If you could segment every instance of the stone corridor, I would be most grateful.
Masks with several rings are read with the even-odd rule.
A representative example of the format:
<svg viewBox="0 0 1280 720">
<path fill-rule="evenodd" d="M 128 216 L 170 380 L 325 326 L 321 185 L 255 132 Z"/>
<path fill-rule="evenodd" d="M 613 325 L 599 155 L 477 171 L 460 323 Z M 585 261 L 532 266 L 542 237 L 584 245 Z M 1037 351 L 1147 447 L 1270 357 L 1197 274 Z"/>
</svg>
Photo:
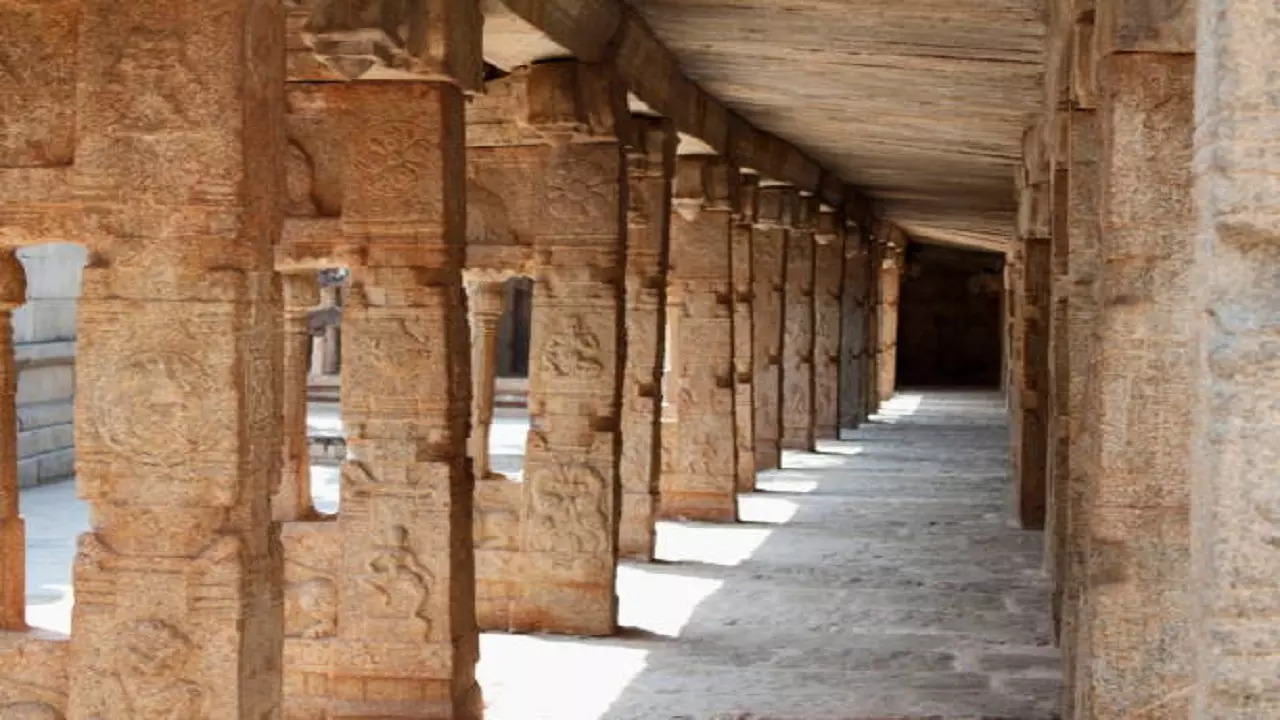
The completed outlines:
<svg viewBox="0 0 1280 720">
<path fill-rule="evenodd" d="M 620 631 L 617 637 L 596 639 L 484 633 L 478 670 L 490 720 L 651 720 L 753 717 L 822 720 L 891 716 L 1039 720 L 1054 717 L 1061 669 L 1052 643 L 1041 534 L 1017 529 L 1009 522 L 1008 438 L 1003 397 L 996 392 L 906 390 L 885 404 L 873 422 L 818 444 L 818 453 L 785 451 L 782 469 L 761 473 L 756 493 L 741 495 L 739 524 L 659 522 L 656 563 L 625 563 L 619 568 Z M 27 491 L 21 500 L 32 528 L 28 599 L 32 624 L 66 633 L 70 621 L 69 574 L 75 536 L 88 526 L 83 507 L 66 483 Z M 511 452 L 524 427 L 510 414 L 495 425 L 490 446 L 510 473 L 520 464 Z M 336 472 L 316 465 L 317 507 L 336 510 Z"/>
</svg>

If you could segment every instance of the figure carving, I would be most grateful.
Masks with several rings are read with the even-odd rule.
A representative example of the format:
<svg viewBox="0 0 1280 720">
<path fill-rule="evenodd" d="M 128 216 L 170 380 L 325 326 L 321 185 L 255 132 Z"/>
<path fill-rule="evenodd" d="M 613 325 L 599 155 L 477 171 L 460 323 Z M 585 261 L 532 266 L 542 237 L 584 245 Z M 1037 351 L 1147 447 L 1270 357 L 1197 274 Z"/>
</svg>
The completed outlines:
<svg viewBox="0 0 1280 720">
<path fill-rule="evenodd" d="M 408 529 L 401 525 L 394 525 L 387 528 L 381 542 L 375 546 L 373 556 L 366 565 L 368 571 L 357 578 L 373 594 L 365 607 L 370 617 L 403 620 L 414 620 L 422 622 L 424 635 L 430 635 L 431 625 L 426 607 L 434 578 L 433 574 L 410 549 Z"/>
<path fill-rule="evenodd" d="M 119 122 L 133 130 L 153 131 L 186 127 L 192 123 L 184 98 L 198 96 L 192 87 L 196 82 L 182 39 L 154 30 L 138 27 L 129 34 L 115 68 L 121 85 L 138 90 L 124 94 L 126 105 L 119 114 Z"/>
<path fill-rule="evenodd" d="M 203 720 L 207 718 L 208 692 L 198 683 L 185 676 L 194 646 L 188 637 L 168 623 L 157 620 L 142 620 L 127 628 L 122 628 L 119 634 L 124 639 L 116 657 L 117 671 L 114 676 L 124 700 L 126 717 L 154 720 Z"/>
<path fill-rule="evenodd" d="M 288 584 L 285 589 L 285 602 L 286 636 L 313 639 L 333 636 L 336 632 L 337 614 L 337 591 L 333 581 L 324 577 L 312 577 L 304 580 Z"/>
<path fill-rule="evenodd" d="M 101 432 L 106 443 L 114 449 L 134 456 L 139 462 L 155 465 L 185 463 L 207 443 L 207 436 L 194 432 L 195 418 L 184 417 L 194 404 L 206 397 L 211 385 L 206 369 L 194 356 L 178 351 L 138 351 L 125 358 L 118 370 L 121 377 L 140 378 L 139 384 L 124 386 L 110 385 L 102 389 L 103 395 L 97 402 L 103 422 Z"/>
<path fill-rule="evenodd" d="M 605 484 L 603 477 L 591 467 L 581 464 L 559 465 L 546 476 L 535 478 L 532 483 L 533 507 L 531 546 L 536 550 L 558 552 L 599 552 L 608 549 L 606 510 L 600 490 Z"/>
<path fill-rule="evenodd" d="M 543 354 L 543 366 L 559 377 L 576 376 L 586 378 L 595 378 L 603 372 L 604 366 L 601 357 L 601 344 L 597 335 L 589 329 L 581 316 L 575 316 L 567 331 L 555 334 L 547 344 Z"/>
</svg>

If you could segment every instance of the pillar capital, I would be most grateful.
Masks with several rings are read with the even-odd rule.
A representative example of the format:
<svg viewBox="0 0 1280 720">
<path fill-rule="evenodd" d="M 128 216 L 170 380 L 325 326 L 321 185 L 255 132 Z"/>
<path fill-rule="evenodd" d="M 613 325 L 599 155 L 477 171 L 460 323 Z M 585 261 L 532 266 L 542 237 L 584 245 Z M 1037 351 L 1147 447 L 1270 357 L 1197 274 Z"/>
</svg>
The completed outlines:
<svg viewBox="0 0 1280 720">
<path fill-rule="evenodd" d="M 819 208 L 815 226 L 815 241 L 822 245 L 832 244 L 838 240 L 844 224 L 834 208 L 822 204 Z"/>
<path fill-rule="evenodd" d="M 760 176 L 752 172 L 739 172 L 738 189 L 734 210 L 735 220 L 747 224 L 754 224 L 757 210 Z"/>
<path fill-rule="evenodd" d="M 631 128 L 632 116 L 627 107 L 626 89 L 609 65 L 565 60 L 539 63 L 485 84 L 485 94 L 474 99 L 467 108 L 468 147 L 477 147 L 633 141 L 638 133 Z"/>
<path fill-rule="evenodd" d="M 675 209 L 685 215 L 705 210 L 734 210 L 737 199 L 739 171 L 721 157 L 712 155 L 686 155 L 677 158 L 672 194 Z"/>
<path fill-rule="evenodd" d="M 754 219 L 755 226 L 762 229 L 790 227 L 794 216 L 794 208 L 799 199 L 796 189 L 790 185 L 769 183 L 762 181 L 756 192 L 756 209 Z"/>
<path fill-rule="evenodd" d="M 811 231 L 816 230 L 819 202 L 815 195 L 801 191 L 797 200 L 792 207 L 792 214 L 791 227 L 798 231 Z"/>
<path fill-rule="evenodd" d="M 477 0 L 427 0 L 423 2 L 407 3 L 395 0 L 310 0 L 310 11 L 301 30 L 302 39 L 322 62 L 347 79 L 385 80 L 389 79 L 432 80 L 455 83 L 465 90 L 479 90 L 482 84 L 483 62 L 481 54 L 483 18 Z"/>
<path fill-rule="evenodd" d="M 628 161 L 628 174 L 633 177 L 650 177 L 659 178 L 666 177 L 674 160 L 677 141 L 677 135 L 672 122 L 669 118 L 644 115 L 632 115 L 628 128 L 629 136 L 626 140 L 626 153 Z"/>
</svg>

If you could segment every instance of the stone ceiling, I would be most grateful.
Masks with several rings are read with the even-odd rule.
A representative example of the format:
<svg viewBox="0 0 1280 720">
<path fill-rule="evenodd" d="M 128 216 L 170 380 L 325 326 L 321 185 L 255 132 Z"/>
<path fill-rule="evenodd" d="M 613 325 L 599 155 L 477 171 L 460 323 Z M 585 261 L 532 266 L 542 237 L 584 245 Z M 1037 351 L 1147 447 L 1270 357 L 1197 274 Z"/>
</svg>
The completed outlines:
<svg viewBox="0 0 1280 720">
<path fill-rule="evenodd" d="M 1007 241 L 1014 228 L 1013 166 L 1020 155 L 1022 131 L 1042 103 L 1041 77 L 1045 31 L 1038 0 L 628 0 L 679 59 L 688 76 L 761 129 L 782 136 L 877 199 L 902 227 L 918 238 L 969 244 Z"/>
<path fill-rule="evenodd" d="M 786 140 L 878 201 L 887 215 L 916 239 L 1001 250 L 1014 233 L 1013 169 L 1020 156 L 1022 132 L 1043 103 L 1042 75 L 1045 32 L 1040 0 L 626 0 L 672 53 L 685 75 L 761 130 Z M 508 49 L 507 63 L 563 55 L 566 51 L 491 0 L 486 1 L 486 50 Z M 556 7 L 583 28 L 610 0 L 551 0 L 541 5 Z M 515 0 L 516 5 L 530 6 L 530 0 Z"/>
</svg>

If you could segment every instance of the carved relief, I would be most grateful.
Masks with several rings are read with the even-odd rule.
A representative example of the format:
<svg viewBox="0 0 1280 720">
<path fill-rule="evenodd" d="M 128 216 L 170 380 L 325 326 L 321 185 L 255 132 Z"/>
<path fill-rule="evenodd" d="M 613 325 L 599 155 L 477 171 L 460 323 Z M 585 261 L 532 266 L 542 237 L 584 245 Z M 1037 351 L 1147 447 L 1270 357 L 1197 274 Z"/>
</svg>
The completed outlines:
<svg viewBox="0 0 1280 720">
<path fill-rule="evenodd" d="M 530 481 L 533 500 L 529 525 L 530 546 L 533 550 L 556 552 L 604 552 L 609 546 L 606 528 L 609 524 L 601 490 L 608 484 L 599 472 L 586 464 L 560 464 L 538 473 Z"/>
<path fill-rule="evenodd" d="M 188 98 L 199 97 L 201 88 L 187 53 L 185 38 L 176 36 L 173 31 L 136 27 L 128 34 L 112 72 L 116 82 L 130 90 L 120 94 L 123 105 L 115 119 L 123 129 L 148 132 L 186 128 L 192 126 L 192 117 L 186 105 Z"/>
<path fill-rule="evenodd" d="M 585 379 L 597 378 L 604 370 L 601 343 L 598 335 L 589 328 L 582 316 L 574 316 L 566 329 L 555 334 L 547 343 L 543 352 L 542 362 L 545 370 L 559 377 L 575 377 Z"/>
<path fill-rule="evenodd" d="M 172 625 L 159 620 L 144 620 L 119 628 L 118 633 L 123 640 L 119 649 L 113 680 L 120 690 L 126 717 L 160 720 L 202 720 L 208 717 L 209 692 L 197 682 L 187 677 L 188 665 L 193 658 L 195 646 L 188 637 Z"/>
<path fill-rule="evenodd" d="M 204 365 L 195 356 L 176 350 L 142 350 L 125 357 L 114 371 L 121 377 L 137 378 L 140 382 L 129 384 L 106 382 L 98 387 L 99 398 L 95 404 L 96 415 L 100 420 L 99 432 L 107 445 L 145 465 L 182 465 L 192 461 L 192 456 L 208 449 L 210 435 L 198 431 L 196 419 L 188 416 L 196 404 L 201 402 L 213 388 L 213 383 Z"/>
<path fill-rule="evenodd" d="M 298 637 L 312 639 L 332 636 L 336 633 L 338 600 L 336 586 L 330 578 L 320 575 L 315 575 L 306 579 L 290 583 L 285 588 L 285 636 L 290 637 Z M 291 563 L 296 566 L 301 567 L 299 563 Z"/>
<path fill-rule="evenodd" d="M 355 579 L 368 590 L 364 607 L 365 617 L 394 620 L 408 620 L 419 626 L 423 637 L 429 636 L 431 629 L 427 606 L 435 576 L 420 560 L 410 547 L 408 530 L 402 525 L 394 525 L 387 528 L 381 541 L 376 545 L 372 556 L 366 565 L 367 571 Z"/>
</svg>

